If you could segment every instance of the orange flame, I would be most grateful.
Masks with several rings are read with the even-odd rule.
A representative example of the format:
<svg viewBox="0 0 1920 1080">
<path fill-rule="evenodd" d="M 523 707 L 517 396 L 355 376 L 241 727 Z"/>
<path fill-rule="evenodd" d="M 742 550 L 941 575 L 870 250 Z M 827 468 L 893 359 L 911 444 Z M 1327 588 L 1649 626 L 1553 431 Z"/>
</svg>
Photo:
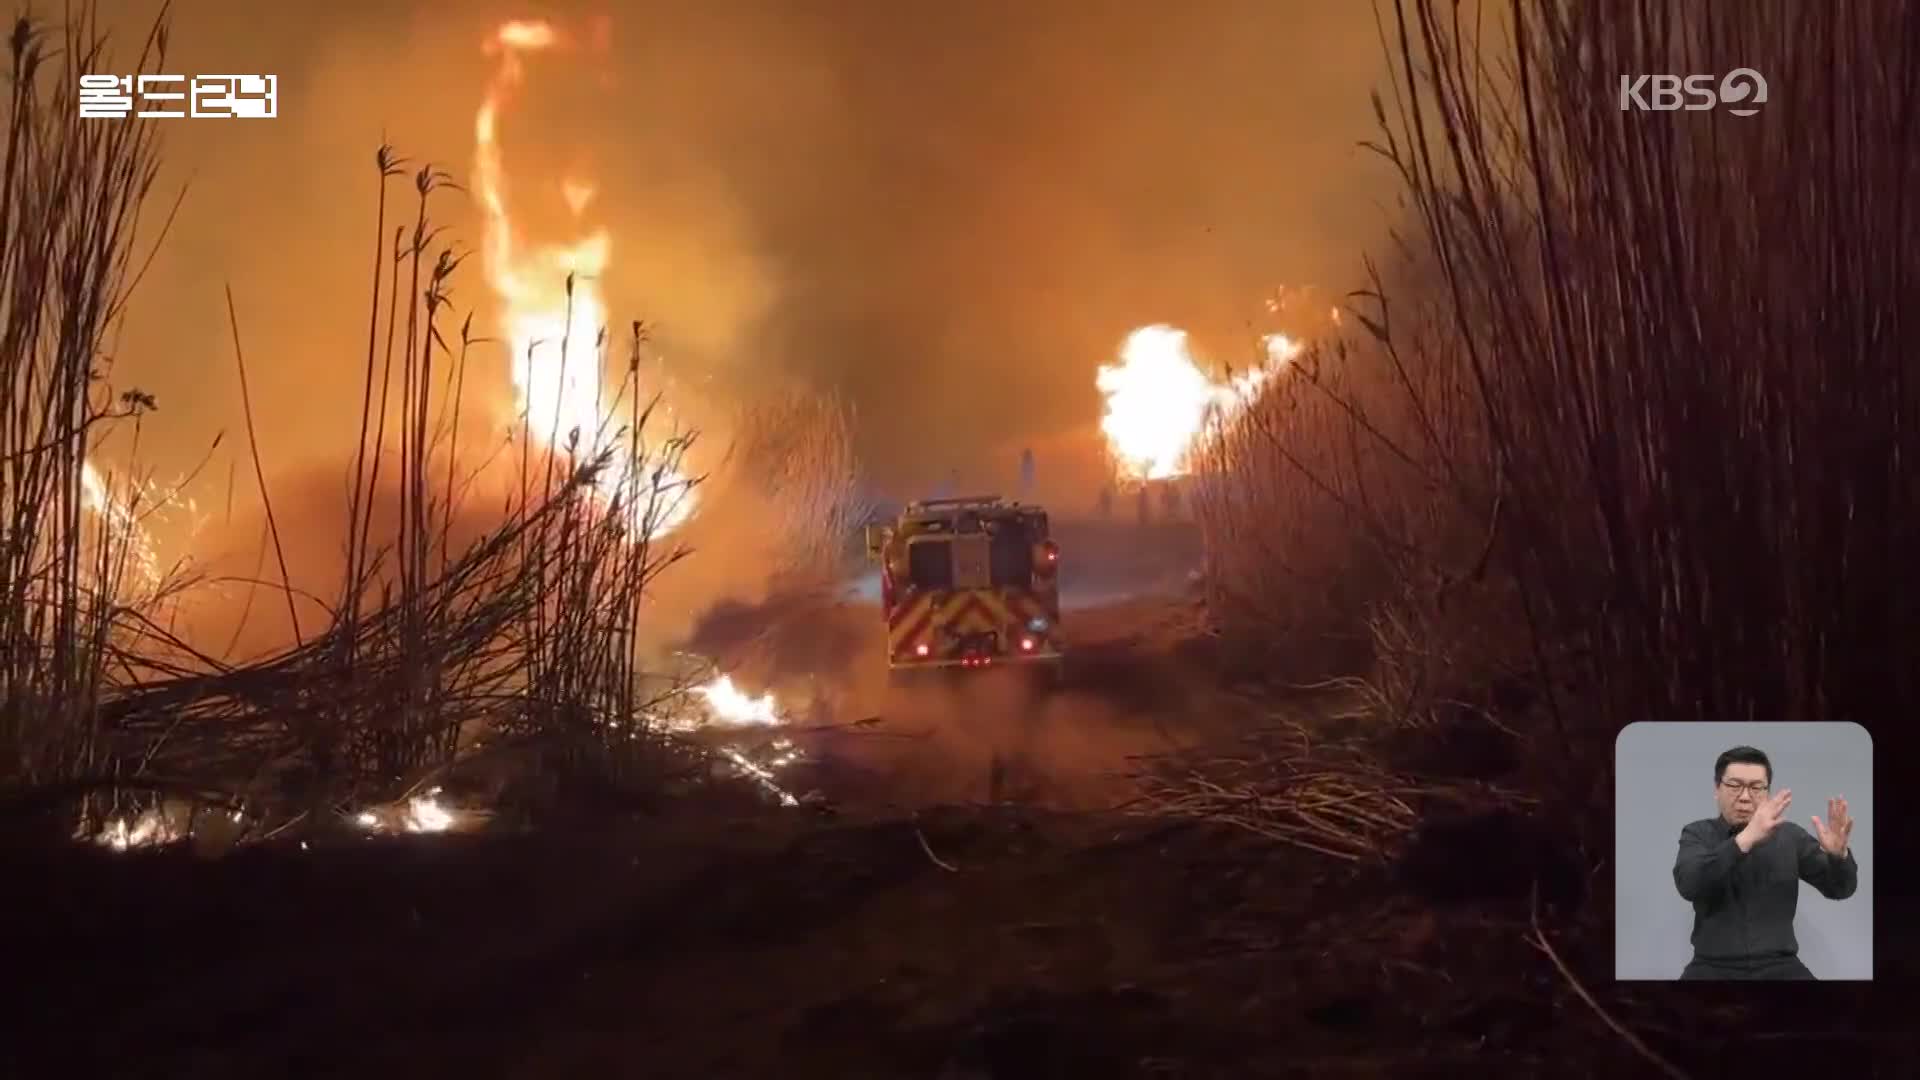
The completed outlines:
<svg viewBox="0 0 1920 1080">
<path fill-rule="evenodd" d="M 505 335 L 513 351 L 511 369 L 520 407 L 533 438 L 547 448 L 589 457 L 609 447 L 613 437 L 604 386 L 602 336 L 607 320 L 598 282 L 610 261 L 612 240 L 604 227 L 587 230 L 573 243 L 519 248 L 507 206 L 505 172 L 498 131 L 501 108 L 526 78 L 522 55 L 563 45 L 560 35 L 545 21 L 511 21 L 500 25 L 483 50 L 499 60 L 475 119 L 476 143 L 475 189 L 485 217 L 485 275 L 502 304 Z M 648 515 L 653 535 L 663 535 L 684 523 L 694 509 L 693 491 L 686 478 L 667 468 L 650 476 L 653 507 L 643 493 L 632 510 L 637 515 Z M 599 477 L 600 495 L 610 500 L 630 484 L 631 466 L 617 458 Z M 561 191 L 576 219 L 582 217 L 595 192 L 591 184 L 569 177 L 561 182 Z"/>
<path fill-rule="evenodd" d="M 1265 364 L 1221 382 L 1212 378 L 1192 359 L 1186 333 L 1168 325 L 1153 325 L 1134 330 L 1121 347 L 1119 365 L 1103 365 L 1096 374 L 1096 385 L 1107 399 L 1101 427 L 1122 473 L 1129 479 L 1151 481 L 1187 475 L 1194 444 L 1211 419 L 1231 419 L 1256 395 L 1263 383 L 1300 352 L 1300 346 L 1283 334 L 1265 336 Z"/>
</svg>

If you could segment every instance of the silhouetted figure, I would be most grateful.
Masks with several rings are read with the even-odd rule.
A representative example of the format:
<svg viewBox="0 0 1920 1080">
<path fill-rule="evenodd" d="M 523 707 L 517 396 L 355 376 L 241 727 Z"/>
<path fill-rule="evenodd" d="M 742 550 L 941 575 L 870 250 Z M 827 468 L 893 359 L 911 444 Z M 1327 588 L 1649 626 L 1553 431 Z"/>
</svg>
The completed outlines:
<svg viewBox="0 0 1920 1080">
<path fill-rule="evenodd" d="M 1114 508 L 1114 491 L 1111 485 L 1102 487 L 1098 497 L 1097 504 L 1098 512 L 1101 518 L 1111 520 Z"/>
<path fill-rule="evenodd" d="M 1149 524 L 1151 520 L 1151 509 L 1150 486 L 1144 483 L 1138 488 L 1137 499 L 1137 509 L 1138 523 L 1143 526 Z"/>
<path fill-rule="evenodd" d="M 1036 464 L 1032 448 L 1027 448 L 1022 451 L 1020 466 L 1020 496 L 1023 501 L 1031 499 L 1035 482 Z"/>
<path fill-rule="evenodd" d="M 1181 501 L 1179 489 L 1170 481 L 1162 487 L 1162 506 L 1164 518 L 1169 521 L 1177 519 Z"/>
</svg>

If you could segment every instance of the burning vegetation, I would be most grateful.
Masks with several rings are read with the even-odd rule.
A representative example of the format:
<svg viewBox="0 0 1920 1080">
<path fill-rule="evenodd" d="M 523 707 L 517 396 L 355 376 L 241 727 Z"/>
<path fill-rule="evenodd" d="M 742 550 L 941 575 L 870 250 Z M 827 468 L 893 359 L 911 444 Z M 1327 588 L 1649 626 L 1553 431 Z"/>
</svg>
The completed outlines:
<svg viewBox="0 0 1920 1080">
<path fill-rule="evenodd" d="M 1196 588 L 1028 623 L 1068 664 L 1060 692 L 1039 701 L 981 678 L 905 695 L 861 683 L 915 640 L 854 596 L 860 527 L 876 519 L 849 402 L 810 391 L 741 404 L 737 446 L 701 443 L 650 372 L 646 324 L 611 330 L 605 284 L 616 250 L 595 180 L 516 161 L 512 109 L 541 60 L 585 58 L 561 20 L 492 26 L 468 185 L 382 145 L 368 177 L 373 253 L 342 555 L 322 590 L 296 586 L 251 403 L 241 398 L 267 569 L 242 587 L 285 631 L 257 654 L 194 636 L 180 615 L 203 582 L 149 530 L 156 513 L 197 513 L 189 488 L 139 480 L 139 436 L 158 403 L 113 383 L 107 344 L 136 279 L 138 222 L 159 161 L 155 124 L 80 120 L 77 75 L 110 68 L 96 26 L 17 24 L 0 239 L 0 830 L 58 852 L 18 888 L 28 926 L 80 908 L 85 926 L 19 963 L 52 1017 L 95 1005 L 100 985 L 62 985 L 63 954 L 145 906 L 194 913 L 204 890 L 244 898 L 269 933 L 194 938 L 192 958 L 123 973 L 122 994 L 218 1005 L 255 962 L 260 1000 L 309 1000 L 356 1073 L 378 1074 L 397 1018 L 423 1044 L 457 1013 L 461 1048 L 492 1063 L 512 1037 L 560 1054 L 540 1031 L 577 1034 L 577 1063 L 630 1062 L 643 1025 L 660 1075 L 950 1075 L 1252 1073 L 1294 1067 L 1683 1075 L 1719 1060 L 1694 1033 L 1723 1022 L 1742 1039 L 1782 1022 L 1764 1001 L 1707 1013 L 1681 999 L 1606 990 L 1609 750 L 1624 719 L 1870 719 L 1912 711 L 1920 612 L 1896 583 L 1920 530 L 1920 384 L 1907 375 L 1920 335 L 1906 299 L 1920 221 L 1904 211 L 1920 160 L 1906 149 L 1916 90 L 1880 46 L 1920 40 L 1915 13 L 1893 2 L 1659 15 L 1581 0 L 1511 11 L 1497 41 L 1423 0 L 1383 17 L 1392 86 L 1375 100 L 1379 156 L 1407 190 L 1400 246 L 1339 304 L 1285 290 L 1241 366 L 1214 363 L 1175 325 L 1140 325 L 1090 376 L 1115 486 L 1190 491 L 1191 518 L 1159 531 L 1056 514 L 1040 555 L 1068 594 L 1082 566 L 1171 546 Z M 1595 109 L 1595 70 L 1713 70 L 1730 57 L 1825 84 L 1768 104 L 1760 122 Z M 203 1065 L 208 1036 L 165 1007 L 64 1053 Z M 1866 1059 L 1875 1024 L 1905 1020 L 1865 993 L 1836 1010 L 1816 1060 Z M 452 298 L 469 254 L 436 224 L 449 197 L 477 203 L 485 298 L 463 313 Z M 701 574 L 730 583 L 696 620 L 661 600 Z M 556 236 L 510 197 L 544 185 L 567 207 Z M 240 1044 L 208 1069 L 285 1071 L 273 1048 Z M 249 339 L 228 293 L 233 365 L 245 395 Z M 209 1031 L 258 1033 L 264 1014 L 220 1012 Z M 167 947 L 205 929 L 185 915 L 150 935 Z M 139 70 L 164 70 L 166 35 L 155 29 Z M 695 541 L 750 533 L 727 559 Z M 190 846 L 210 864 L 130 853 Z M 474 1035 L 470 1004 L 503 1030 Z M 355 1001 L 371 983 L 401 1003 Z"/>
<path fill-rule="evenodd" d="M 1301 347 L 1285 335 L 1273 334 L 1263 337 L 1261 362 L 1245 372 L 1217 380 L 1207 374 L 1191 354 L 1185 332 L 1157 324 L 1134 331 L 1120 349 L 1119 364 L 1100 368 L 1097 383 L 1107 402 L 1102 428 L 1124 478 L 1140 481 L 1162 480 L 1191 473 L 1191 458 L 1209 426 L 1231 425 L 1277 371 L 1298 355 Z"/>
<path fill-rule="evenodd" d="M 8 510 L 5 732 L 19 808 L 78 809 L 78 833 L 116 851 L 183 841 L 215 821 L 238 842 L 329 830 L 426 833 L 461 827 L 494 808 L 464 805 L 438 781 L 506 753 L 519 789 L 533 776 L 638 790 L 702 772 L 707 758 L 778 801 L 796 802 L 774 779 L 799 753 L 790 741 L 738 740 L 723 733 L 785 723 L 771 695 L 748 697 L 727 676 L 693 663 L 663 673 L 643 666 L 639 637 L 649 584 L 687 553 L 668 538 L 694 515 L 698 479 L 684 472 L 690 432 L 650 439 L 661 400 L 640 383 L 637 361 L 610 388 L 610 343 L 598 281 L 611 251 L 604 228 L 551 246 L 525 241 L 508 212 L 503 112 L 531 54 L 565 44 L 548 23 L 502 24 L 485 44 L 498 65 L 478 114 L 475 195 L 484 210 L 484 272 L 495 294 L 515 403 L 505 433 L 511 460 L 461 439 L 461 425 L 487 422 L 469 395 L 471 363 L 488 350 L 468 315 L 453 340 L 450 290 L 465 254 L 438 241 L 431 205 L 450 188 L 448 175 L 380 149 L 376 262 L 343 580 L 334 599 L 303 594 L 290 583 L 251 414 L 247 426 L 291 640 L 260 658 L 221 657 L 178 635 L 163 606 L 189 582 L 170 583 L 145 522 L 178 494 L 114 479 L 94 461 L 116 424 L 139 424 L 156 403 L 137 389 L 115 394 L 93 362 L 130 287 L 130 236 L 158 156 L 154 125 L 139 120 L 111 130 L 77 119 L 69 79 L 21 82 L 12 107 L 41 137 L 15 145 L 7 236 L 22 241 L 5 281 L 10 334 L 8 407 L 0 469 Z M 460 544 L 452 529 L 478 491 L 502 494 L 505 509 L 479 538 Z M 67 28 L 61 63 L 69 76 L 102 60 L 101 39 L 85 20 Z M 14 44 L 22 70 L 38 69 L 51 43 L 26 21 Z M 389 192 L 405 176 L 417 203 L 389 234 Z M 576 215 L 591 209 L 591 190 L 571 176 L 563 182 Z M 164 65 L 164 35 L 156 31 L 140 70 Z M 245 386 L 245 341 L 234 311 L 234 358 Z M 53 276 L 87 285 L 84 293 L 47 287 Z M 636 357 L 645 337 L 637 322 L 628 347 Z"/>
<path fill-rule="evenodd" d="M 549 451 L 590 459 L 618 445 L 623 436 L 640 428 L 642 411 L 650 415 L 659 398 L 640 405 L 641 387 L 623 384 L 619 396 L 607 397 L 605 363 L 609 322 L 599 283 L 611 260 L 611 236 L 603 226 L 590 229 L 572 242 L 530 246 L 520 239 L 508 211 L 506 169 L 500 131 L 505 106 L 526 77 L 525 57 L 566 47 L 566 43 L 549 22 L 512 21 L 502 24 L 485 45 L 498 64 L 476 118 L 475 193 L 483 209 L 486 233 L 484 250 L 487 278 L 499 299 L 518 400 L 515 415 L 525 438 Z M 680 472 L 686 446 L 679 446 L 644 476 L 632 455 L 612 454 L 594 480 L 595 492 L 606 505 L 623 505 L 640 533 L 662 538 L 688 519 L 697 503 L 693 480 Z M 570 212 L 583 221 L 595 194 L 590 179 L 570 176 L 559 180 Z"/>
</svg>

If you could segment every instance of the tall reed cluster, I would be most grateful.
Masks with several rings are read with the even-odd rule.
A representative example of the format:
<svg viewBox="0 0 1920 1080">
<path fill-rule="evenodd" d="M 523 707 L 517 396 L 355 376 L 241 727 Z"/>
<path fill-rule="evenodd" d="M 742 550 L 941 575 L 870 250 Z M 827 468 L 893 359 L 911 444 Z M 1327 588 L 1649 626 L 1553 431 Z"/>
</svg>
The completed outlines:
<svg viewBox="0 0 1920 1080">
<path fill-rule="evenodd" d="M 104 388 L 100 349 L 133 284 L 134 227 L 158 166 L 154 129 L 143 120 L 82 120 L 74 94 L 81 73 L 113 69 L 88 11 L 54 50 L 39 25 L 23 18 L 12 39 L 13 91 L 0 212 L 0 508 L 0 817 L 80 805 L 83 830 L 164 796 L 231 807 L 259 834 L 344 821 L 354 807 L 405 797 L 477 756 L 509 757 L 521 773 L 655 786 L 692 768 L 691 751 L 668 733 L 688 680 L 645 670 L 638 647 L 648 585 L 687 550 L 659 539 L 661 524 L 690 483 L 677 479 L 691 436 L 647 439 L 653 408 L 638 387 L 639 323 L 627 379 L 609 408 L 609 430 L 586 444 L 518 431 L 514 461 L 460 434 L 471 356 L 493 344 L 473 336 L 469 316 L 452 340 L 451 289 L 464 256 L 440 240 L 431 203 L 454 185 L 433 166 L 411 167 L 386 146 L 374 158 L 379 194 L 357 450 L 351 463 L 343 569 L 332 597 L 308 595 L 292 584 L 255 425 L 239 318 L 228 298 L 249 446 L 290 633 L 285 646 L 248 660 L 209 653 L 150 618 L 119 589 L 134 529 L 87 458 L 107 430 L 136 422 L 153 400 L 135 390 L 113 398 Z M 166 40 L 164 16 L 149 38 L 139 70 L 157 70 Z M 592 343 L 564 342 L 576 361 L 601 366 L 606 332 Z M 414 197 L 396 225 L 389 189 L 405 178 Z"/>
<path fill-rule="evenodd" d="M 1397 0 L 1379 11 L 1395 87 L 1376 99 L 1381 154 L 1403 183 L 1408 216 L 1398 256 L 1350 306 L 1364 333 L 1307 358 L 1213 444 L 1203 514 L 1215 552 L 1217 607 L 1249 633 L 1276 627 L 1329 591 L 1351 600 L 1375 646 L 1370 683 L 1406 715 L 1427 712 L 1461 691 L 1519 677 L 1565 748 L 1601 762 L 1617 726 L 1635 720 L 1860 720 L 1906 715 L 1920 698 L 1920 597 L 1900 586 L 1920 536 L 1919 316 L 1910 303 L 1920 266 L 1919 11 L 1889 0 L 1839 5 L 1622 5 L 1581 0 L 1483 6 Z M 1771 84 L 1759 113 L 1624 111 L 1618 102 L 1621 75 L 1731 71 L 1756 68 Z"/>
<path fill-rule="evenodd" d="M 105 756 L 95 710 L 108 681 L 117 641 L 140 614 L 130 602 L 139 573 L 137 486 L 89 465 L 92 453 L 118 422 L 137 423 L 154 401 L 136 389 L 114 395 L 107 382 L 106 342 L 136 276 L 137 226 L 158 165 L 156 131 L 143 121 L 103 122 L 79 116 L 79 75 L 108 69 L 91 10 L 83 10 L 57 34 L 25 16 L 15 21 L 8 43 L 9 83 L 4 159 L 0 166 L 0 774 L 43 785 L 96 771 Z M 157 72 L 165 57 L 165 30 L 156 25 L 138 58 L 137 72 Z"/>
</svg>

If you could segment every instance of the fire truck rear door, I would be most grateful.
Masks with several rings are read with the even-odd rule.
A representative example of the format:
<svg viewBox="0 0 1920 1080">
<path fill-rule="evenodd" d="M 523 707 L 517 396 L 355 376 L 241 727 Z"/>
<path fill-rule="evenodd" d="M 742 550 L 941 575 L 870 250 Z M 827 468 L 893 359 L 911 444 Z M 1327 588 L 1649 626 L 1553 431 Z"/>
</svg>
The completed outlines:
<svg viewBox="0 0 1920 1080">
<path fill-rule="evenodd" d="M 956 535 L 952 537 L 952 552 L 954 587 L 958 589 L 984 589 L 991 586 L 989 537 L 983 533 Z"/>
</svg>

